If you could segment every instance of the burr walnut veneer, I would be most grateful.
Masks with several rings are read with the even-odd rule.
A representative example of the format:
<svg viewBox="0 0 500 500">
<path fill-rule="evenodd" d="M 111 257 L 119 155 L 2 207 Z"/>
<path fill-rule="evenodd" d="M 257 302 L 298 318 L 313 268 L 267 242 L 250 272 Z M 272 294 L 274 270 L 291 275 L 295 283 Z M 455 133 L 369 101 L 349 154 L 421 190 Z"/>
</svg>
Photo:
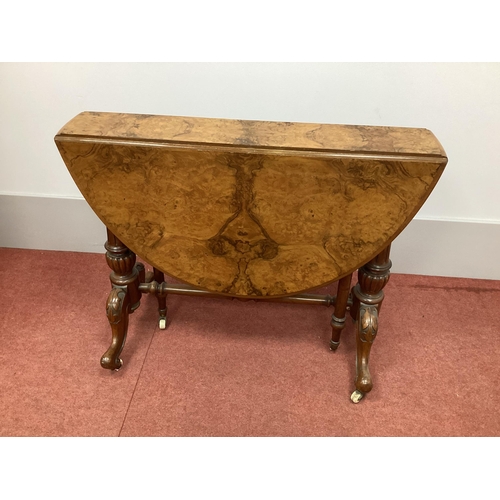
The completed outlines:
<svg viewBox="0 0 500 500">
<path fill-rule="evenodd" d="M 104 368 L 119 369 L 130 314 L 139 306 L 141 293 L 152 293 L 158 297 L 161 328 L 165 326 L 167 294 L 174 293 L 275 300 L 333 305 L 331 349 L 337 349 L 347 310 L 357 322 L 357 375 L 352 399 L 356 402 L 373 387 L 368 367 L 370 349 L 378 329 L 378 316 L 390 270 L 389 249 L 392 241 L 412 219 L 435 186 L 447 162 L 445 152 L 433 134 L 426 129 L 271 122 L 163 116 L 83 112 L 66 124 L 54 138 L 65 164 L 86 200 L 108 229 L 107 256 L 113 286 L 106 306 L 112 330 L 112 344 L 100 361 Z M 332 282 L 338 282 L 337 296 L 304 293 Z M 136 254 L 153 266 L 153 273 L 145 273 L 143 265 L 134 263 Z M 183 286 L 165 283 L 164 273 L 181 280 Z M 358 269 L 358 283 L 351 289 L 351 275 Z"/>
</svg>

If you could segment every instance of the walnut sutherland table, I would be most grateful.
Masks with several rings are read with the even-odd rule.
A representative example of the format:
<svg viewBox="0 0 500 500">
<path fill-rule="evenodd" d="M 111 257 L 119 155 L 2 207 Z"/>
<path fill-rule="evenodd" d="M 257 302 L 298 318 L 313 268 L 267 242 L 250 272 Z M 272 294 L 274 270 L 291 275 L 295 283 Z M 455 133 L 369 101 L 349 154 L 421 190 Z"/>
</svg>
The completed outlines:
<svg viewBox="0 0 500 500">
<path fill-rule="evenodd" d="M 413 218 L 435 186 L 446 165 L 446 154 L 435 136 L 427 129 L 253 121 L 109 113 L 82 112 L 65 125 L 54 139 L 67 168 L 88 203 L 107 227 L 106 258 L 111 270 L 112 287 L 106 308 L 112 332 L 111 345 L 101 359 L 102 367 L 116 370 L 122 366 L 120 355 L 125 343 L 129 314 L 139 307 L 142 293 L 153 293 L 159 302 L 160 328 L 166 328 L 167 294 L 220 296 L 333 306 L 331 350 L 338 347 L 347 312 L 357 321 L 356 381 L 351 400 L 356 403 L 373 388 L 368 364 L 371 347 L 378 330 L 378 319 L 391 264 L 389 254 L 391 242 Z M 312 294 L 304 292 L 338 281 L 337 296 Z M 153 273 L 146 273 L 143 265 L 136 262 L 136 254 L 153 266 Z M 167 284 L 164 273 L 182 281 L 182 285 Z M 358 269 L 358 283 L 351 289 L 351 276 Z"/>
</svg>

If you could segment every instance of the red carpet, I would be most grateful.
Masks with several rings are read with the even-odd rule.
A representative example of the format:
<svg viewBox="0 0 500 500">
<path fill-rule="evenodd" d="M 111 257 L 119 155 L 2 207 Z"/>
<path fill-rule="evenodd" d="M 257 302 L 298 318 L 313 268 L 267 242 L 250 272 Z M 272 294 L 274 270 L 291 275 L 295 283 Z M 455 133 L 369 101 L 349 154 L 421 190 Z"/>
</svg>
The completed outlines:
<svg viewBox="0 0 500 500">
<path fill-rule="evenodd" d="M 124 367 L 118 373 L 100 369 L 99 359 L 110 343 L 110 332 L 105 313 L 109 271 L 103 255 L 11 249 L 0 249 L 0 276 L 2 312 L 0 319 L 0 436 L 496 436 L 500 435 L 500 393 L 498 389 L 500 348 L 497 317 L 500 300 L 500 282 L 496 281 L 400 275 L 391 275 L 370 363 L 375 389 L 357 406 L 348 399 L 353 389 L 355 349 L 353 325 L 349 322 L 337 353 L 328 351 L 331 308 L 172 296 L 168 298 L 169 318 L 167 331 L 157 329 L 156 299 L 144 295 L 140 309 L 131 316 L 127 342 L 123 353 Z"/>
</svg>

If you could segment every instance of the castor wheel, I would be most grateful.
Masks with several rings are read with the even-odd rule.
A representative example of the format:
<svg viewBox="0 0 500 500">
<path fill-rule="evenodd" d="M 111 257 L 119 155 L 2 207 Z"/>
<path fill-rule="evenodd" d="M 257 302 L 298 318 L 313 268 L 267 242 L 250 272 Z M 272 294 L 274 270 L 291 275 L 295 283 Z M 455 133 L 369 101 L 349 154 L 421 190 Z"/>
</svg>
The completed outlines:
<svg viewBox="0 0 500 500">
<path fill-rule="evenodd" d="M 362 392 L 358 390 L 355 390 L 351 395 L 351 401 L 356 404 L 360 402 L 363 398 L 365 394 Z"/>
<path fill-rule="evenodd" d="M 122 368 L 123 364 L 123 360 L 121 358 L 119 359 L 120 365 L 119 367 L 114 369 L 114 371 L 118 371 Z"/>
<path fill-rule="evenodd" d="M 165 330 L 166 328 L 166 318 L 162 317 L 160 317 L 159 320 L 159 329 L 161 330 Z"/>
</svg>

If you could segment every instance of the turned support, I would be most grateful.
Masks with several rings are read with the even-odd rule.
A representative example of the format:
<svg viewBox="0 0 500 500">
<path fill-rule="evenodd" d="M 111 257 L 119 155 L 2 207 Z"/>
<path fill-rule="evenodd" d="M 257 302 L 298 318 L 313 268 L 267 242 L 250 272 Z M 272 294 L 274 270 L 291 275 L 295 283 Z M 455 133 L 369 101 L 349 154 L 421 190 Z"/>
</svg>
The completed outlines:
<svg viewBox="0 0 500 500">
<path fill-rule="evenodd" d="M 139 307 L 141 295 L 139 288 L 139 282 L 145 275 L 144 265 L 136 263 L 136 255 L 130 250 L 108 229 L 107 234 L 107 240 L 105 244 L 106 254 L 106 260 L 111 270 L 110 278 L 112 289 L 108 297 L 106 308 L 107 315 L 112 331 L 112 341 L 110 346 L 101 358 L 101 367 L 108 369 L 118 370 L 123 363 L 119 357 L 125 343 L 128 326 L 128 316 Z"/>
<path fill-rule="evenodd" d="M 330 348 L 333 352 L 337 349 L 340 343 L 340 336 L 342 331 L 345 326 L 346 314 L 348 307 L 349 295 L 352 276 L 352 273 L 338 281 L 338 285 L 334 311 L 331 318 L 332 336 L 330 343 Z"/>
<path fill-rule="evenodd" d="M 166 304 L 167 294 L 163 294 L 165 295 L 157 294 L 159 318 L 159 329 L 165 329 L 166 327 L 167 308 Z M 164 273 L 157 269 L 153 267 L 153 279 L 158 283 L 164 283 L 165 281 L 164 277 Z"/>
<path fill-rule="evenodd" d="M 384 296 L 383 289 L 389 280 L 391 264 L 389 257 L 390 245 L 358 271 L 358 284 L 352 289 L 353 303 L 351 310 L 351 316 L 357 321 L 356 336 L 356 374 L 355 385 L 356 389 L 350 399 L 357 404 L 365 394 L 372 390 L 373 385 L 371 375 L 368 366 L 371 348 L 378 331 L 378 320 Z"/>
</svg>

